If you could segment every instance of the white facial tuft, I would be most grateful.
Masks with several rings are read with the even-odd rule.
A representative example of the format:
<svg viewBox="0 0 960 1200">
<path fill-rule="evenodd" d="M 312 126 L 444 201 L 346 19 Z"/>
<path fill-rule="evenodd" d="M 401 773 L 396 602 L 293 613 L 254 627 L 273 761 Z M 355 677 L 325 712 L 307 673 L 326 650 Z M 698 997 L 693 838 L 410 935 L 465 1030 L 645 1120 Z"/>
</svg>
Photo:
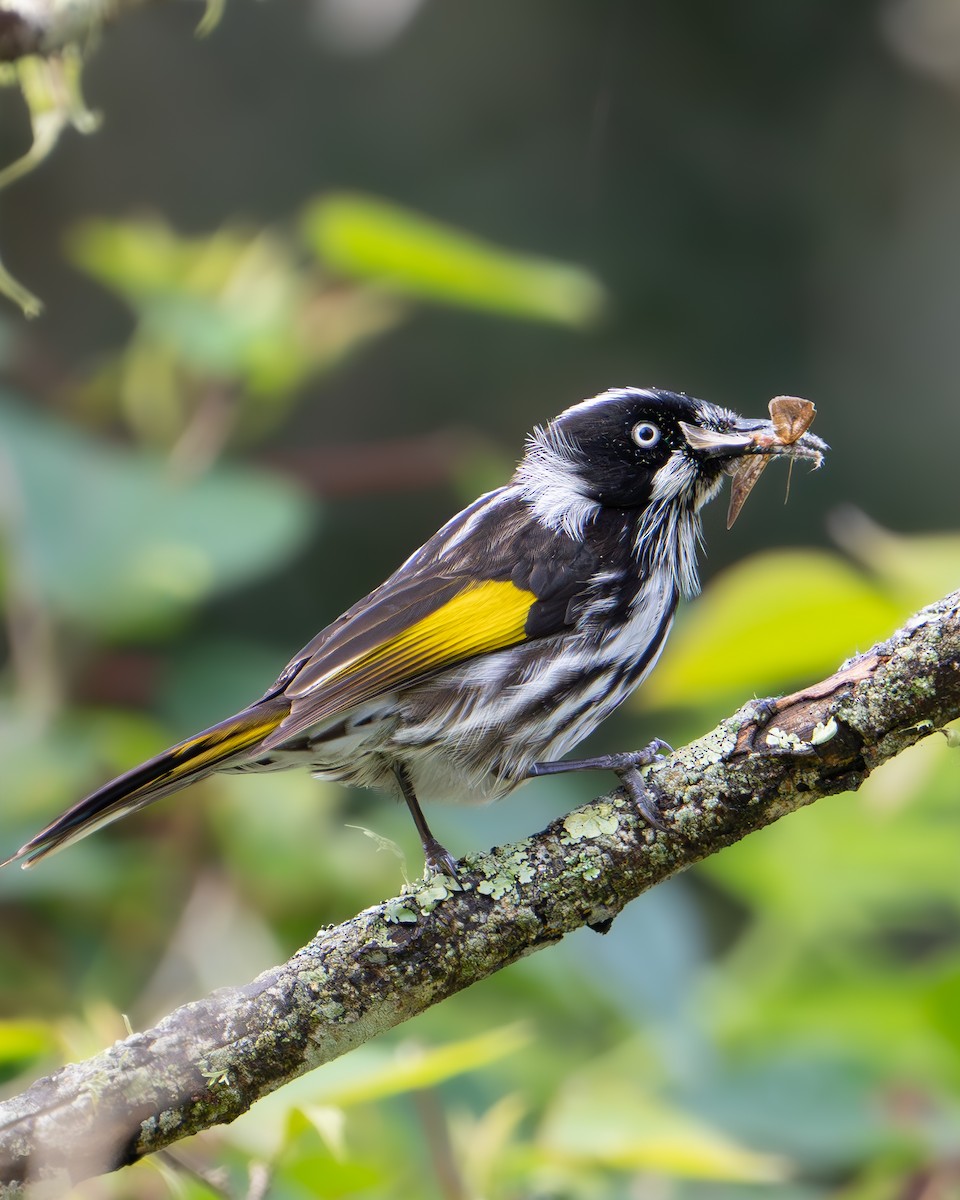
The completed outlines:
<svg viewBox="0 0 960 1200">
<path fill-rule="evenodd" d="M 535 516 L 548 528 L 561 530 L 574 538 L 581 536 L 587 524 L 595 517 L 601 506 L 598 502 L 583 494 L 583 481 L 578 468 L 578 453 L 561 428 L 554 425 L 536 428 L 528 439 L 526 453 L 515 474 L 514 481 L 521 489 Z"/>
<path fill-rule="evenodd" d="M 570 441 L 563 425 L 564 418 L 624 400 L 648 399 L 655 404 L 662 397 L 655 389 L 613 388 L 567 408 L 556 421 L 535 430 L 528 440 L 526 454 L 512 481 L 521 490 L 534 515 L 545 526 L 579 538 L 603 506 L 589 495 L 583 475 L 582 450 Z M 653 478 L 649 505 L 640 516 L 635 539 L 635 555 L 645 569 L 661 569 L 666 562 L 678 590 L 687 596 L 699 590 L 696 557 L 700 536 L 699 509 L 719 491 L 723 480 L 711 471 L 706 478 L 693 448 L 682 447 L 674 451 Z M 718 433 L 728 430 L 736 415 L 708 402 L 690 402 L 695 405 L 693 416 L 697 425 Z"/>
</svg>

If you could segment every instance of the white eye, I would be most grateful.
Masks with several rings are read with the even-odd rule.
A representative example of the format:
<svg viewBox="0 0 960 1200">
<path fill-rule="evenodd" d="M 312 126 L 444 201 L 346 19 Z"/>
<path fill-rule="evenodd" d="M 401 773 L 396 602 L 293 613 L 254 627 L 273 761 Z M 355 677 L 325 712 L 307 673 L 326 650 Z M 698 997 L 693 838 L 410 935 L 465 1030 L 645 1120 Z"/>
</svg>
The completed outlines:
<svg viewBox="0 0 960 1200">
<path fill-rule="evenodd" d="M 658 426 L 650 422 L 640 422 L 632 428 L 631 435 L 633 440 L 637 446 L 643 449 L 649 449 L 657 445 L 661 438 L 661 432 Z"/>
</svg>

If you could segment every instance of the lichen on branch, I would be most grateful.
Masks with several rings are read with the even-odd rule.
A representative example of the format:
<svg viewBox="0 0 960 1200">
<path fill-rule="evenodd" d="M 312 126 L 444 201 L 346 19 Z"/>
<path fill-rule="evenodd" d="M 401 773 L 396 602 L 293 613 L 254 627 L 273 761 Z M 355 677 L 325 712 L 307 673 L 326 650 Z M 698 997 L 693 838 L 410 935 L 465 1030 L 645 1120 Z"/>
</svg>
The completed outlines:
<svg viewBox="0 0 960 1200">
<path fill-rule="evenodd" d="M 857 788 L 875 767 L 960 716 L 960 591 L 915 615 L 893 637 L 845 664 L 831 677 L 777 701 L 753 701 L 709 733 L 650 769 L 661 795 L 665 831 L 651 830 L 619 792 L 600 798 L 522 842 L 464 860 L 461 889 L 430 883 L 366 910 L 338 927 L 323 930 L 289 960 L 243 987 L 227 988 L 175 1011 L 152 1029 L 132 1035 L 83 1063 L 71 1064 L 0 1105 L 0 1197 L 16 1195 L 24 1184 L 46 1180 L 75 1181 L 125 1165 L 199 1131 L 235 1119 L 262 1096 L 585 924 L 604 930 L 628 902 L 659 881 L 820 797 Z"/>
</svg>

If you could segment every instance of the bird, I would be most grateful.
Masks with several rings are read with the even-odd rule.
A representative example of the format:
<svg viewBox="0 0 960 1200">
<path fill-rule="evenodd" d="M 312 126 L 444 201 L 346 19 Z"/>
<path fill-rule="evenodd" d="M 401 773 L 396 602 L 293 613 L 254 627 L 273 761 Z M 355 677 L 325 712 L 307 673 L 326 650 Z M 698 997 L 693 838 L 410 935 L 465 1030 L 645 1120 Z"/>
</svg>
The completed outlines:
<svg viewBox="0 0 960 1200">
<path fill-rule="evenodd" d="M 405 800 L 421 837 L 427 871 L 457 876 L 457 861 L 433 835 L 422 813 L 420 801 L 484 802 L 504 798 L 531 778 L 576 770 L 612 769 L 649 824 L 662 830 L 658 802 L 640 771 L 669 747 L 658 738 L 640 750 L 585 759 L 563 759 L 645 680 L 664 648 L 679 601 L 697 593 L 701 510 L 720 490 L 725 476 L 745 469 L 756 455 L 822 460 L 827 443 L 807 432 L 787 443 L 766 419 L 745 419 L 716 404 L 655 387 L 619 387 L 574 404 L 532 433 L 510 482 L 481 496 L 446 523 L 383 582 L 305 644 L 260 699 L 111 780 L 56 818 L 1 864 L 31 865 L 108 824 L 216 772 L 257 771 L 302 766 L 321 779 L 385 791 Z"/>
</svg>

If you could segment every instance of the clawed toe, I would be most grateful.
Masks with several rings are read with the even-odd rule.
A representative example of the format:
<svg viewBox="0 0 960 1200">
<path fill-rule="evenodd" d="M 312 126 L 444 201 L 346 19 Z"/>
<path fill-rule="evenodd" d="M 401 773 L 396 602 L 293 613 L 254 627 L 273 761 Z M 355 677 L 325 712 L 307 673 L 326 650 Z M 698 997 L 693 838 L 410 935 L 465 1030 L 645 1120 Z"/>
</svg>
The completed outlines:
<svg viewBox="0 0 960 1200">
<path fill-rule="evenodd" d="M 459 878 L 457 861 L 449 851 L 434 837 L 423 842 L 426 870 L 430 873 L 445 875 L 458 882 Z"/>
<path fill-rule="evenodd" d="M 644 821 L 653 829 L 664 832 L 667 828 L 662 819 L 659 801 L 659 788 L 645 780 L 635 766 L 630 766 L 623 769 L 617 769 L 616 773 L 629 798 L 633 802 Z"/>
</svg>

